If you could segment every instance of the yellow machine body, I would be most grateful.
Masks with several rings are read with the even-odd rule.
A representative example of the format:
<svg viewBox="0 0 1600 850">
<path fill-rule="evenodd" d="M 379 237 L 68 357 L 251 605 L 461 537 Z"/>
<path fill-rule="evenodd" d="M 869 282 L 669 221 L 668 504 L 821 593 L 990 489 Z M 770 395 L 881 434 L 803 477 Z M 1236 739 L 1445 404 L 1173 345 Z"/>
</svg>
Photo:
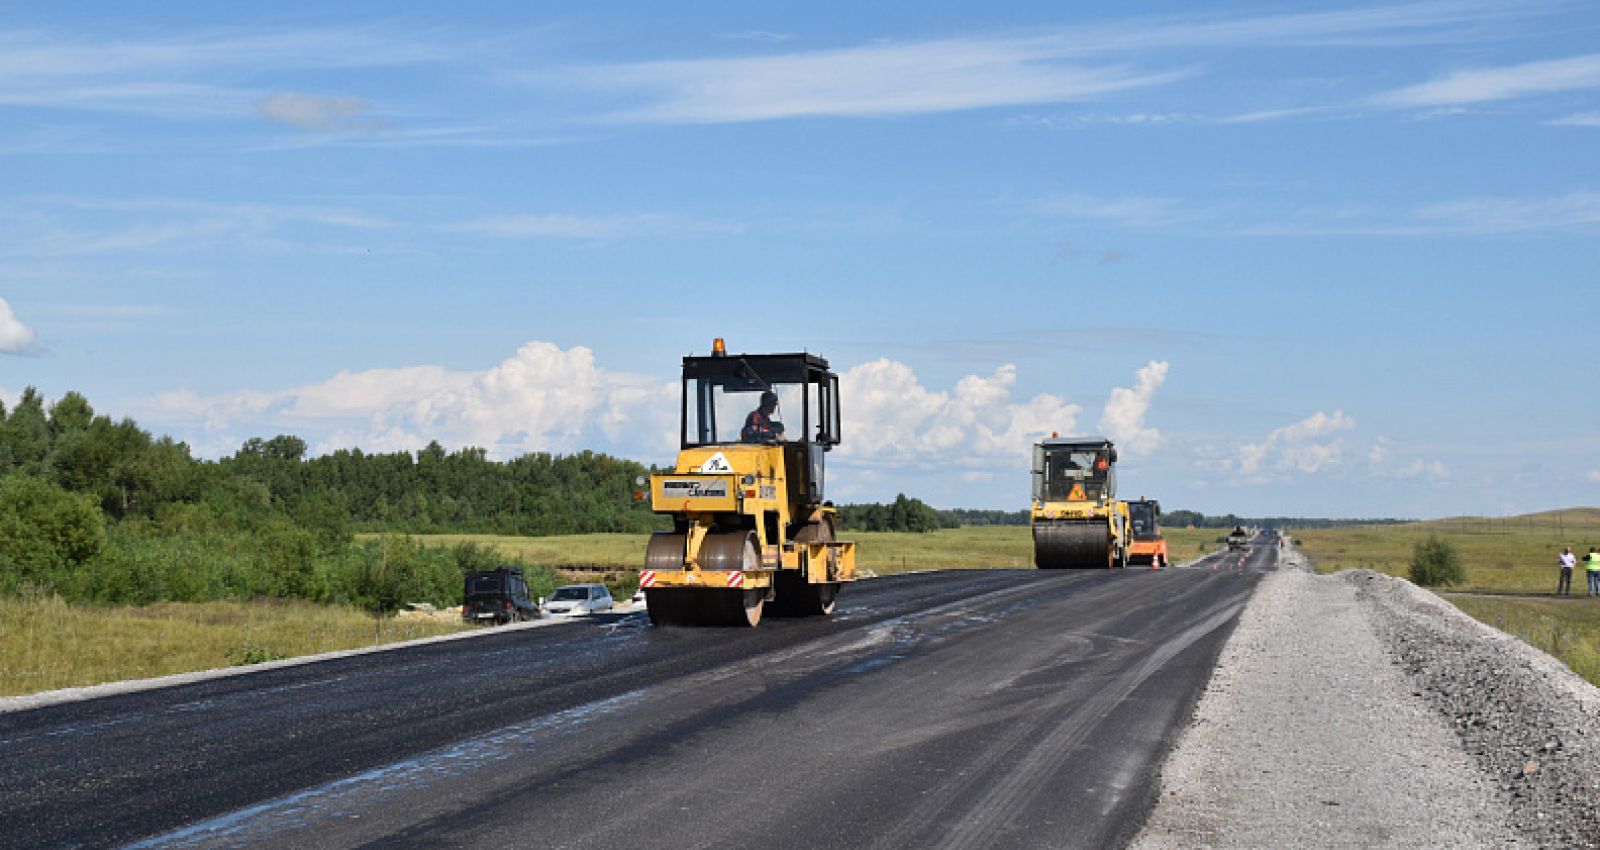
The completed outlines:
<svg viewBox="0 0 1600 850">
<path fill-rule="evenodd" d="M 839 588 L 856 577 L 855 543 L 836 540 L 837 512 L 822 496 L 824 454 L 840 441 L 836 378 L 822 358 L 807 354 L 729 356 L 719 346 L 710 357 L 684 357 L 683 443 L 672 471 L 652 474 L 648 489 L 653 511 L 673 517 L 673 529 L 652 535 L 640 581 L 653 623 L 669 625 L 755 625 L 763 615 L 795 616 L 831 613 Z M 789 422 L 780 418 L 780 402 L 789 409 Z"/>
<path fill-rule="evenodd" d="M 1099 437 L 1051 438 L 1034 445 L 1034 495 L 1030 519 L 1037 568 L 1046 569 L 1077 568 L 1121 568 L 1128 564 L 1129 512 L 1127 504 L 1116 499 L 1115 477 L 1116 451 L 1111 441 Z"/>
<path fill-rule="evenodd" d="M 735 586 L 728 582 L 738 580 L 743 588 L 770 587 L 777 570 L 799 570 L 811 564 L 819 568 L 804 571 L 807 583 L 843 582 L 855 579 L 855 543 L 842 541 L 797 541 L 784 534 L 798 520 L 789 501 L 784 452 L 779 445 L 734 445 L 683 449 L 673 472 L 652 475 L 650 485 L 651 504 L 656 512 L 673 514 L 685 528 L 681 560 L 664 551 L 648 560 L 647 568 L 654 573 L 650 587 L 714 588 Z M 709 558 L 706 544 L 723 526 L 749 527 L 754 540 L 754 559 L 748 559 L 741 551 L 736 570 L 725 558 Z M 817 507 L 805 519 L 805 523 L 835 523 L 836 511 L 830 507 Z M 729 522 L 731 516 L 748 518 L 748 522 Z M 706 468 L 732 470 L 727 472 L 704 472 Z M 742 580 L 731 577 L 733 572 L 743 573 Z"/>
<path fill-rule="evenodd" d="M 1161 569 L 1170 565 L 1169 547 L 1160 530 L 1159 520 L 1160 512 L 1159 502 L 1147 498 L 1126 502 L 1129 513 L 1129 529 L 1128 560 L 1130 565 L 1148 566 L 1152 569 Z"/>
</svg>

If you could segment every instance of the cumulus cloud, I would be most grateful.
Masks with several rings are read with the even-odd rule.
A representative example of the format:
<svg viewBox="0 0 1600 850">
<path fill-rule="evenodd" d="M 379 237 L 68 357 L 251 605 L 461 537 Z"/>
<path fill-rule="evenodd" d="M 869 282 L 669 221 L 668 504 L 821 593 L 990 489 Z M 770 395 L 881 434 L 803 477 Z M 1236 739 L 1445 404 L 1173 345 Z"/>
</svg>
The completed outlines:
<svg viewBox="0 0 1600 850">
<path fill-rule="evenodd" d="M 598 447 L 600 441 L 629 450 L 661 453 L 675 445 L 677 386 L 602 368 L 588 348 L 562 349 L 551 343 L 532 341 L 513 355 L 487 371 L 453 371 L 430 365 L 339 373 L 325 382 L 277 392 L 246 391 L 206 397 L 182 390 L 157 397 L 153 404 L 155 415 L 187 422 L 214 436 L 247 429 L 293 428 L 307 425 L 327 430 L 328 435 L 314 446 L 320 452 L 355 446 L 374 451 L 414 450 L 435 439 L 450 447 L 478 446 L 501 458 L 531 451 L 567 451 Z"/>
<path fill-rule="evenodd" d="M 0 353 L 21 353 L 29 349 L 34 344 L 35 334 L 33 330 L 17 318 L 10 305 L 4 299 L 0 299 Z"/>
<path fill-rule="evenodd" d="M 376 123 L 361 116 L 370 109 L 367 101 L 352 97 L 332 97 L 309 94 L 284 92 L 270 95 L 256 102 L 257 113 L 269 120 L 303 129 L 319 131 L 343 131 L 376 128 Z"/>
<path fill-rule="evenodd" d="M 1353 429 L 1356 425 L 1355 420 L 1336 409 L 1331 415 L 1320 411 L 1298 422 L 1271 431 L 1263 441 L 1242 445 L 1226 468 L 1248 477 L 1260 477 L 1272 471 L 1283 472 L 1296 471 L 1312 475 L 1340 462 L 1343 446 L 1342 440 L 1327 438 L 1339 432 Z"/>
<path fill-rule="evenodd" d="M 848 403 L 843 406 L 845 440 L 838 453 L 840 460 L 866 465 L 932 467 L 951 464 L 974 469 L 1013 461 L 1024 465 L 1033 442 L 1053 431 L 1073 432 L 1081 407 L 1049 394 L 1039 394 L 1023 401 L 1011 398 L 1017 379 L 1016 367 L 1006 363 L 989 376 L 967 375 L 958 381 L 952 391 L 933 391 L 923 386 L 909 365 L 883 358 L 851 368 L 840 375 L 841 393 Z"/>
<path fill-rule="evenodd" d="M 1104 434 L 1126 451 L 1135 454 L 1148 454 L 1158 446 L 1161 438 L 1160 430 L 1146 426 L 1145 419 L 1155 392 L 1163 383 L 1168 373 L 1169 365 L 1166 361 L 1152 361 L 1136 372 L 1136 385 L 1133 389 L 1118 387 L 1112 390 L 1104 409 L 1099 425 Z"/>
</svg>

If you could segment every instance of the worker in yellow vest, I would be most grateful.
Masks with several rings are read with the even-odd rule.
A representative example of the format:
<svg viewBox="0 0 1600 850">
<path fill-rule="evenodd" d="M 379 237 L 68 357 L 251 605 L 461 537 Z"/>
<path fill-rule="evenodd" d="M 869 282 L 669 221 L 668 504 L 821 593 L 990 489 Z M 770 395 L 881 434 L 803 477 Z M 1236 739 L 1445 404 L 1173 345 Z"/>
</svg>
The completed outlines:
<svg viewBox="0 0 1600 850">
<path fill-rule="evenodd" d="M 1585 558 L 1585 565 L 1589 586 L 1589 596 L 1600 596 L 1600 549 L 1592 545 L 1589 552 Z"/>
</svg>

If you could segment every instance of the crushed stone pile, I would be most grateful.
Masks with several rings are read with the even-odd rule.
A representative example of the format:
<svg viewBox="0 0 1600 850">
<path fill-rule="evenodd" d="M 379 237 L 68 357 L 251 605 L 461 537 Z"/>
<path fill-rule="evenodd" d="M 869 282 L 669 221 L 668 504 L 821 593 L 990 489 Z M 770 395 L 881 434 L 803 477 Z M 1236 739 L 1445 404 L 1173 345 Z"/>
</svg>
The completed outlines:
<svg viewBox="0 0 1600 850">
<path fill-rule="evenodd" d="M 1415 694 L 1444 715 L 1465 750 L 1508 798 L 1511 821 L 1525 841 L 1541 847 L 1600 848 L 1600 692 L 1551 656 L 1471 618 L 1437 596 L 1400 579 L 1361 569 L 1330 576 L 1351 585 L 1368 609 L 1374 627 L 1413 684 Z"/>
</svg>

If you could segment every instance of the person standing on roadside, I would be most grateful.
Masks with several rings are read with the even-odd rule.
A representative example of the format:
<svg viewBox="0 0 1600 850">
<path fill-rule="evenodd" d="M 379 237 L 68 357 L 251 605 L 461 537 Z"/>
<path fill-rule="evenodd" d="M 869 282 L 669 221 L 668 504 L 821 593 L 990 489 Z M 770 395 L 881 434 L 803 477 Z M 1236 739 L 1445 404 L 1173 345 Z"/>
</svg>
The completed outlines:
<svg viewBox="0 0 1600 850">
<path fill-rule="evenodd" d="M 1570 595 L 1570 588 L 1572 576 L 1576 565 L 1577 559 L 1570 546 L 1567 546 L 1559 557 L 1560 574 L 1557 595 Z"/>
<path fill-rule="evenodd" d="M 1600 549 L 1592 545 L 1589 552 L 1585 559 L 1585 563 L 1589 587 L 1589 596 L 1600 596 Z"/>
</svg>

